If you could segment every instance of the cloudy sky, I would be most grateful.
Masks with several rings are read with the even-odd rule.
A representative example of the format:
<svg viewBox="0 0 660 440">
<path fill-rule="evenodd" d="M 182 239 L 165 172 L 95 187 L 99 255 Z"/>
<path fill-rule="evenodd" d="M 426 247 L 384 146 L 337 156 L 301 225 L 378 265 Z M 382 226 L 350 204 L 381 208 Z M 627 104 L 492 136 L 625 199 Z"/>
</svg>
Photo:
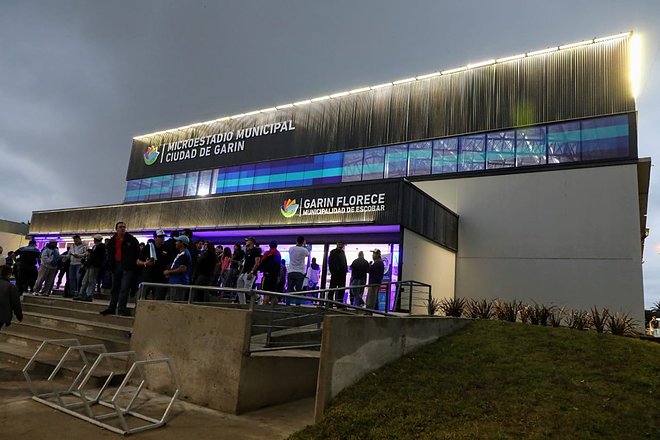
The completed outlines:
<svg viewBox="0 0 660 440">
<path fill-rule="evenodd" d="M 167 0 L 59 1 L 0 0 L 0 186 L 5 190 L 0 202 L 0 218 L 28 222 L 33 210 L 122 202 L 131 140 L 136 135 L 364 86 L 566 43 L 635 29 L 642 35 L 644 44 L 643 89 L 638 99 L 640 156 L 651 156 L 657 163 L 660 133 L 660 33 L 660 0 L 484 1 L 299 0 L 225 1 Z M 651 235 L 647 241 L 644 269 L 647 306 L 660 299 L 660 179 L 653 168 L 649 212 Z"/>
</svg>

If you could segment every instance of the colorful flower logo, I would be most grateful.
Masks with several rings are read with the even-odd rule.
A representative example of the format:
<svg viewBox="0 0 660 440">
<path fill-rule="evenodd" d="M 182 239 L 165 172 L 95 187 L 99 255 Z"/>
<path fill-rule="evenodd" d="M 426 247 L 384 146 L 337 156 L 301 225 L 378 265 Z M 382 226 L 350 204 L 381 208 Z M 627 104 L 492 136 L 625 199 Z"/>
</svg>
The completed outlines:
<svg viewBox="0 0 660 440">
<path fill-rule="evenodd" d="M 158 151 L 158 147 L 152 145 L 147 148 L 144 154 L 144 161 L 146 165 L 150 165 L 154 164 L 157 160 L 159 156 L 160 152 Z"/>
<path fill-rule="evenodd" d="M 283 202 L 283 203 L 280 209 L 281 214 L 285 217 L 288 218 L 293 217 L 296 213 L 299 207 L 299 205 L 296 201 L 295 199 L 288 199 Z"/>
</svg>

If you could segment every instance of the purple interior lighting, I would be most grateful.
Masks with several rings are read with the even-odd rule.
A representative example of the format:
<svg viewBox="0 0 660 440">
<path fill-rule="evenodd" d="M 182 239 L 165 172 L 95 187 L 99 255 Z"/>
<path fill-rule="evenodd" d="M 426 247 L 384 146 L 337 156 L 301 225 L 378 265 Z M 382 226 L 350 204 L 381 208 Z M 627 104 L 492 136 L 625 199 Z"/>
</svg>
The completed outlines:
<svg viewBox="0 0 660 440">
<path fill-rule="evenodd" d="M 353 226 L 306 227 L 274 228 L 252 229 L 239 229 L 221 230 L 223 229 L 200 231 L 194 231 L 194 235 L 201 238 L 221 236 L 230 238 L 252 236 L 271 236 L 294 235 L 315 235 L 338 234 L 356 234 L 393 233 L 400 232 L 400 225 L 355 225 Z"/>
</svg>

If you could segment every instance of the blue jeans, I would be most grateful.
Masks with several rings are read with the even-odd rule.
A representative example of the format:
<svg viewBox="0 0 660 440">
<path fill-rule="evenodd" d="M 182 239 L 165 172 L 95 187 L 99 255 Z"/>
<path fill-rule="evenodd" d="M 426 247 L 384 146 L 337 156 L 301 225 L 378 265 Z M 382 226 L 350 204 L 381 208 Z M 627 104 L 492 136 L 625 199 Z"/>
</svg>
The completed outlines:
<svg viewBox="0 0 660 440">
<path fill-rule="evenodd" d="M 303 284 L 305 277 L 304 273 L 294 272 L 289 272 L 287 277 L 288 287 L 287 293 L 292 294 L 290 293 L 301 292 L 303 289 Z M 287 298 L 286 304 L 290 306 L 291 299 Z M 301 302 L 300 299 L 296 299 L 296 305 L 300 305 Z"/>
<path fill-rule="evenodd" d="M 351 301 L 354 305 L 359 307 L 365 304 L 362 298 L 364 291 L 364 287 L 360 288 L 355 288 L 351 286 L 366 285 L 366 278 L 351 278 L 350 283 L 351 288 L 350 291 L 351 297 Z"/>
<path fill-rule="evenodd" d="M 71 264 L 69 268 L 68 276 L 69 288 L 69 294 L 75 296 L 78 292 L 80 282 L 79 277 L 81 265 L 75 265 Z"/>
<path fill-rule="evenodd" d="M 114 269 L 113 274 L 111 300 L 108 309 L 115 312 L 117 308 L 121 311 L 127 309 L 127 304 L 129 293 L 132 283 L 134 274 L 134 270 L 125 270 L 120 267 Z"/>
</svg>

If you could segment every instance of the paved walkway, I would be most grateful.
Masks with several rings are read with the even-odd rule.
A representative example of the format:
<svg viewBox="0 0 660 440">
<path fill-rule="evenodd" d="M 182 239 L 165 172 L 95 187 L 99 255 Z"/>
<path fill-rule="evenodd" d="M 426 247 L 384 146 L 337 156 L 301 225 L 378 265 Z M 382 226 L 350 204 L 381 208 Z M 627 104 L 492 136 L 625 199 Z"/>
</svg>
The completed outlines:
<svg viewBox="0 0 660 440">
<path fill-rule="evenodd" d="M 299 401 L 272 407 L 238 416 L 223 413 L 181 401 L 177 402 L 173 408 L 173 417 L 167 426 L 135 435 L 141 440 L 154 439 L 162 440 L 187 439 L 207 440 L 214 439 L 251 440 L 266 439 L 270 440 L 287 438 L 291 434 L 313 423 L 314 398 L 308 398 Z M 37 439 L 44 440 L 65 438 L 69 440 L 111 439 L 116 440 L 121 436 L 31 400 L 24 381 L 2 381 L 0 376 L 0 439 Z M 150 412 L 148 406 L 161 406 L 164 397 L 148 392 L 145 414 Z"/>
</svg>

